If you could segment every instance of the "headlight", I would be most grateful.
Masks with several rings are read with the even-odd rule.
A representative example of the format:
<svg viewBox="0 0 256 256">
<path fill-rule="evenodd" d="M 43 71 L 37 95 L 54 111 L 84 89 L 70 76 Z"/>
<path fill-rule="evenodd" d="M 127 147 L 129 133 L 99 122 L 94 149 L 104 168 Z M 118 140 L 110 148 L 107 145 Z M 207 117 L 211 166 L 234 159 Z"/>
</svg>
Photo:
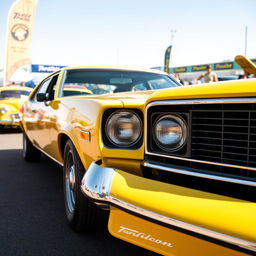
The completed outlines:
<svg viewBox="0 0 256 256">
<path fill-rule="evenodd" d="M 153 131 L 154 139 L 157 145 L 162 149 L 166 151 L 175 151 L 182 147 L 184 144 L 187 138 L 187 129 L 185 121 L 180 117 L 175 115 L 164 115 L 157 119 L 153 127 Z"/>
<path fill-rule="evenodd" d="M 106 122 L 105 131 L 109 141 L 115 145 L 118 146 L 125 147 L 134 145 L 141 138 L 142 134 L 142 124 L 141 120 L 138 115 L 134 112 L 130 111 L 116 111 L 110 115 Z"/>
<path fill-rule="evenodd" d="M 4 107 L 0 109 L 0 114 L 4 115 L 5 114 L 8 112 L 8 108 L 6 107 Z"/>
</svg>

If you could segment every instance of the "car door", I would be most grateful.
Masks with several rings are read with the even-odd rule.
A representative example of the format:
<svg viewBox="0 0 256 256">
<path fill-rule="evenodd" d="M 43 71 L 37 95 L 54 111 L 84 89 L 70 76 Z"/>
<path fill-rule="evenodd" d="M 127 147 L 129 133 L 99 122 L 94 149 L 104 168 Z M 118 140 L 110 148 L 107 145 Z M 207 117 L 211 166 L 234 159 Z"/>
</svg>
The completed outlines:
<svg viewBox="0 0 256 256">
<path fill-rule="evenodd" d="M 24 118 L 27 127 L 27 135 L 34 145 L 38 147 L 46 153 L 51 155 L 50 144 L 51 144 L 50 137 L 50 131 L 52 124 L 52 119 L 51 115 L 52 109 L 51 102 L 54 100 L 55 90 L 59 74 L 56 74 L 52 76 L 45 79 L 34 94 L 32 98 L 28 101 L 26 109 L 26 114 Z M 47 100 L 41 101 L 37 96 L 41 94 L 47 95 Z"/>
</svg>

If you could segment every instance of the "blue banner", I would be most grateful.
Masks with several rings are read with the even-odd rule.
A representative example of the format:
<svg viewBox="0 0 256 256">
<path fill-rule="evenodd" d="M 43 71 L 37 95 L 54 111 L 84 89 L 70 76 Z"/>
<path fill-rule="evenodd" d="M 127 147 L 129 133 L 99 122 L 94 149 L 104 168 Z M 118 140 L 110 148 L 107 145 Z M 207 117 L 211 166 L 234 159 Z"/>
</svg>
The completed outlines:
<svg viewBox="0 0 256 256">
<path fill-rule="evenodd" d="M 31 67 L 32 72 L 39 73 L 52 73 L 57 71 L 62 68 L 67 67 L 65 66 L 49 65 L 44 65 L 38 64 L 40 65 L 34 64 L 32 64 Z"/>
</svg>

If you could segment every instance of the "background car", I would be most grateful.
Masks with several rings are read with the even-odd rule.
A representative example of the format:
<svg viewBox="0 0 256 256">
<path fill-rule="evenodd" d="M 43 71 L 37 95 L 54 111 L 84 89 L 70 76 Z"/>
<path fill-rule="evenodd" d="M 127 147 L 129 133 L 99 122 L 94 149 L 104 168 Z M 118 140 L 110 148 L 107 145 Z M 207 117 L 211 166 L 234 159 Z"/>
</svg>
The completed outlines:
<svg viewBox="0 0 256 256">
<path fill-rule="evenodd" d="M 14 86 L 10 87 L 4 87 L 0 88 L 0 128 L 9 127 L 15 127 L 19 126 L 19 120 L 20 122 L 19 113 L 20 109 L 25 100 L 27 99 L 32 90 L 31 88 L 25 87 Z"/>
</svg>

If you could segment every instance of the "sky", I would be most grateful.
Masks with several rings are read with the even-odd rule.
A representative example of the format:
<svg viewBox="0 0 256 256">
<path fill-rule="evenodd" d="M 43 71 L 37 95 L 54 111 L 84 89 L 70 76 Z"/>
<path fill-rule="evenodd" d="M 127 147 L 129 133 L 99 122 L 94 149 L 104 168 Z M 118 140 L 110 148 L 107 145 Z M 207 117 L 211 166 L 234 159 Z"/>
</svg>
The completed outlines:
<svg viewBox="0 0 256 256">
<path fill-rule="evenodd" d="M 32 49 L 32 64 L 70 65 L 105 65 L 149 68 L 159 66 L 163 66 L 165 49 L 171 44 L 173 45 L 170 64 L 171 67 L 210 63 L 233 60 L 236 55 L 245 54 L 245 29 L 247 25 L 247 57 L 256 59 L 256 21 L 255 17 L 256 5 L 256 0 L 216 0 L 212 1 L 192 0 L 125 0 L 99 0 L 95 1 L 81 0 L 38 0 L 36 15 L 33 28 Z M 8 12 L 14 0 L 0 0 L 0 68 L 4 67 L 5 43 L 6 26 Z"/>
</svg>

